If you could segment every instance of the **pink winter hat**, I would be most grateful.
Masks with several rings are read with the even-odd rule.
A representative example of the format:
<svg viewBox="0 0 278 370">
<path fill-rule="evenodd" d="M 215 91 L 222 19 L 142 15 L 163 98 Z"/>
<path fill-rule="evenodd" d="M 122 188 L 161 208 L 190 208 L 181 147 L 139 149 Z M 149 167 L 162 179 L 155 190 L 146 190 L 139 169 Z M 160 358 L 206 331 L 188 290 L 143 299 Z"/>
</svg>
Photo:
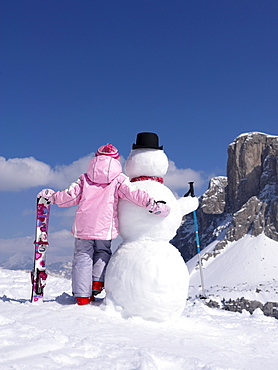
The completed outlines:
<svg viewBox="0 0 278 370">
<path fill-rule="evenodd" d="M 116 159 L 118 159 L 120 156 L 118 151 L 116 147 L 115 147 L 111 144 L 108 143 L 108 144 L 101 146 L 97 151 L 95 155 L 96 156 L 103 155 L 110 156 Z"/>
</svg>

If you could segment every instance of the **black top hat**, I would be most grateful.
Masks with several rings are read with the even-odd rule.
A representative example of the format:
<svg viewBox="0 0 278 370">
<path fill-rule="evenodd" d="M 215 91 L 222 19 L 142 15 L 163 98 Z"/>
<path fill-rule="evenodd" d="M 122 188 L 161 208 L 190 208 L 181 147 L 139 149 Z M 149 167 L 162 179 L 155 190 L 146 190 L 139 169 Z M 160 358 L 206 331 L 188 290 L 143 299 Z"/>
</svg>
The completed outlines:
<svg viewBox="0 0 278 370">
<path fill-rule="evenodd" d="M 158 149 L 162 150 L 163 148 L 163 146 L 158 146 L 158 142 L 159 140 L 157 134 L 148 132 L 144 132 L 142 133 L 138 133 L 137 136 L 136 140 L 136 144 L 133 144 L 132 149 L 138 149 L 145 148 Z"/>
</svg>

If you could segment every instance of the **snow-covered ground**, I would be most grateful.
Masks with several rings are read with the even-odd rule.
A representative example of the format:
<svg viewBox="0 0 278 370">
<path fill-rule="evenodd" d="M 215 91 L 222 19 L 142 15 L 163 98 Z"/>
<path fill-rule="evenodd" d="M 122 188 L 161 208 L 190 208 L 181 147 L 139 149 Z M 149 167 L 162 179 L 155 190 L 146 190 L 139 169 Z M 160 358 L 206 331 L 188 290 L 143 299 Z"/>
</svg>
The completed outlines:
<svg viewBox="0 0 278 370">
<path fill-rule="evenodd" d="M 239 313 L 208 307 L 203 300 L 198 298 L 202 292 L 200 284 L 200 270 L 195 268 L 197 255 L 187 263 L 190 273 L 189 299 L 183 313 L 178 319 L 164 322 L 144 320 L 140 317 L 124 317 L 118 307 L 105 304 L 105 299 L 100 299 L 88 306 L 77 306 L 71 295 L 71 280 L 49 274 L 45 291 L 45 301 L 41 304 L 30 303 L 31 288 L 30 273 L 0 268 L 0 369 L 47 369 L 142 370 L 221 369 L 276 370 L 278 361 L 278 320 L 273 317 L 265 316 L 261 309 L 257 309 L 251 314 L 246 311 Z M 203 268 L 206 297 L 219 302 L 224 298 L 229 299 L 245 298 L 262 302 L 278 302 L 278 243 L 262 234 L 256 237 L 246 236 L 236 242 L 230 243 L 216 256 L 204 262 Z M 214 242 L 200 253 L 213 252 Z"/>
<path fill-rule="evenodd" d="M 218 254 L 216 258 L 210 257 L 207 261 L 203 261 L 203 270 L 205 290 L 207 296 L 213 299 L 233 299 L 244 298 L 250 300 L 256 300 L 264 304 L 268 302 L 278 302 L 278 243 L 262 234 L 255 237 L 247 235 L 237 241 L 231 242 Z M 187 263 L 190 274 L 190 284 L 189 295 L 192 297 L 201 294 L 199 269 L 195 267 L 199 256 L 196 256 Z M 201 252 L 202 257 L 209 252 L 213 252 L 215 245 L 215 241 Z"/>
<path fill-rule="evenodd" d="M 0 369 L 53 369 L 135 370 L 226 369 L 271 370 L 277 369 L 278 357 L 278 320 L 263 315 L 261 310 L 256 310 L 252 316 L 246 312 L 242 314 L 230 312 L 208 307 L 200 300 L 189 301 L 181 317 L 175 321 L 162 323 L 144 320 L 138 317 L 124 318 L 111 307 L 106 307 L 104 301 L 100 300 L 88 306 L 76 306 L 71 295 L 71 281 L 63 278 L 49 276 L 45 292 L 45 302 L 41 304 L 30 304 L 31 289 L 30 274 L 26 272 L 0 269 Z"/>
</svg>

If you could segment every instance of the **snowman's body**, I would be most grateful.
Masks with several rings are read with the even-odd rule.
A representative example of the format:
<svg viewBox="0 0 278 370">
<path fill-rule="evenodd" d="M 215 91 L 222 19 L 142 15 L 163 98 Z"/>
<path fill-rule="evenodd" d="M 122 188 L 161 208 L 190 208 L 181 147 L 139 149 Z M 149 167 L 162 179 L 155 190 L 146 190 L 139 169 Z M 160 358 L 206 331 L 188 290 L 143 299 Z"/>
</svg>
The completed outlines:
<svg viewBox="0 0 278 370">
<path fill-rule="evenodd" d="M 188 294 L 189 278 L 187 267 L 178 250 L 169 242 L 175 235 L 184 215 L 193 211 L 198 207 L 198 199 L 189 197 L 177 200 L 168 187 L 157 181 L 166 174 L 168 166 L 168 158 L 162 150 L 150 149 L 136 149 L 131 151 L 125 166 L 126 172 L 130 179 L 144 176 L 143 180 L 133 182 L 134 189 L 140 189 L 144 190 L 157 201 L 163 200 L 170 206 L 171 212 L 166 218 L 153 215 L 147 212 L 145 208 L 139 207 L 125 200 L 120 200 L 119 211 L 120 233 L 124 241 L 112 257 L 107 268 L 105 281 L 106 301 L 120 307 L 126 316 L 140 316 L 146 319 L 161 320 L 167 320 L 174 317 L 180 316 L 185 306 Z M 148 175 L 153 179 L 145 179 Z"/>
</svg>

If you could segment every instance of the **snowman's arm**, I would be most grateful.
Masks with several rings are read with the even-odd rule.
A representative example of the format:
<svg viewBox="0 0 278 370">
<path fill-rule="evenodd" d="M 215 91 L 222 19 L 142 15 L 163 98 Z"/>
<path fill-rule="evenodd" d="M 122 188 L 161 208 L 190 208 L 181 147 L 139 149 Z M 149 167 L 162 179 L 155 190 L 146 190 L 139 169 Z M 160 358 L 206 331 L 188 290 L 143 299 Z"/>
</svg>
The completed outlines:
<svg viewBox="0 0 278 370">
<path fill-rule="evenodd" d="M 177 200 L 180 211 L 182 215 L 185 215 L 190 213 L 197 209 L 199 205 L 199 202 L 197 197 L 183 197 Z"/>
</svg>

